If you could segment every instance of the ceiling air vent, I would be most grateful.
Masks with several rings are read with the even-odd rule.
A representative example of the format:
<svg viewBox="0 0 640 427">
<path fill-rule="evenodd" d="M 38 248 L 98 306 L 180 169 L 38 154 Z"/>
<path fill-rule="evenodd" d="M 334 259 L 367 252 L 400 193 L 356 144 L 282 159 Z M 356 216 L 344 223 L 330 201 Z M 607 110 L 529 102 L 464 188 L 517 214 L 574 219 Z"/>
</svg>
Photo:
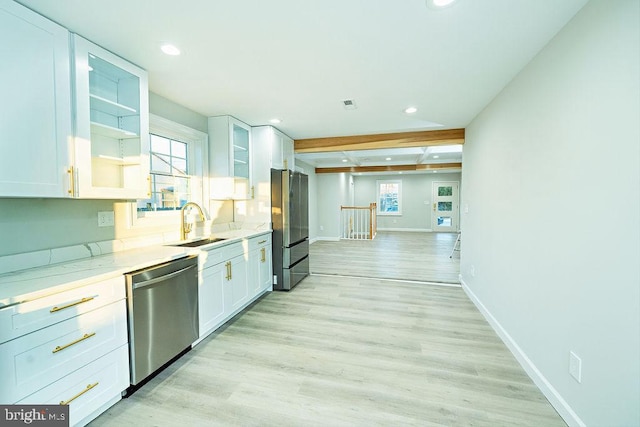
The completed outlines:
<svg viewBox="0 0 640 427">
<path fill-rule="evenodd" d="M 344 108 L 348 110 L 353 110 L 357 108 L 354 100 L 350 99 L 347 99 L 342 101 Z"/>
</svg>

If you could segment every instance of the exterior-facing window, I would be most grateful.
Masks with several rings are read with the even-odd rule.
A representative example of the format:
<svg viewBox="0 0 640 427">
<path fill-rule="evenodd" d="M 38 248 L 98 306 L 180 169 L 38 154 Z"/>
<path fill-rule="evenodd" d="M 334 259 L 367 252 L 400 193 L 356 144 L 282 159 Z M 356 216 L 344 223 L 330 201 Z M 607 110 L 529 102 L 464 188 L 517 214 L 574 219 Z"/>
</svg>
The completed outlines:
<svg viewBox="0 0 640 427">
<path fill-rule="evenodd" d="M 402 181 L 398 180 L 378 180 L 377 183 L 377 187 L 378 215 L 401 215 L 402 212 L 401 207 L 401 195 Z"/>
<path fill-rule="evenodd" d="M 190 177 L 188 173 L 188 143 L 157 135 L 150 134 L 150 165 L 151 187 L 151 198 L 138 201 L 138 211 L 156 211 L 179 210 L 187 201 L 191 200 L 190 185 Z"/>
<path fill-rule="evenodd" d="M 188 201 L 194 201 L 204 208 L 208 208 L 203 203 L 209 188 L 206 176 L 208 155 L 207 134 L 155 115 L 150 114 L 150 149 L 149 153 L 150 171 L 150 186 L 151 198 L 129 203 L 129 227 L 145 227 L 174 226 L 180 222 L 179 210 Z"/>
</svg>

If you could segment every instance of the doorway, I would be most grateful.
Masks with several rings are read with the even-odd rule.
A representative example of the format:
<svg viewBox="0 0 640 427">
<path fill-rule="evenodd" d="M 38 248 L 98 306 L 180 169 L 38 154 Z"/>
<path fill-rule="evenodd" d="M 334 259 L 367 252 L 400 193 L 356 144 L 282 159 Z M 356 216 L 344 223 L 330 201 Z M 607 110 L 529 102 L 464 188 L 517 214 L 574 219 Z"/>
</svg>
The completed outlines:
<svg viewBox="0 0 640 427">
<path fill-rule="evenodd" d="M 432 189 L 433 208 L 432 213 L 432 232 L 457 232 L 459 229 L 459 182 L 447 182 L 443 181 L 439 182 L 433 182 Z"/>
</svg>

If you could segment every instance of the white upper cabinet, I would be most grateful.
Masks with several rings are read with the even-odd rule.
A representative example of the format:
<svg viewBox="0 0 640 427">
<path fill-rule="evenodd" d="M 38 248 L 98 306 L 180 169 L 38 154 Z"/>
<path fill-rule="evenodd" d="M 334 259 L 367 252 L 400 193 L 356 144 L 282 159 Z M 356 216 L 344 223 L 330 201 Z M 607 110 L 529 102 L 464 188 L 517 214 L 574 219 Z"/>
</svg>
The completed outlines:
<svg viewBox="0 0 640 427">
<path fill-rule="evenodd" d="M 147 73 L 138 67 L 74 34 L 73 38 L 75 81 L 75 102 L 76 124 L 74 141 L 76 198 L 148 198 L 150 189 L 149 174 L 149 135 L 148 80 Z"/>
<path fill-rule="evenodd" d="M 67 146 L 72 135 L 71 106 L 71 85 L 69 55 L 69 33 L 66 29 L 12 1 L 0 0 L 0 55 L 2 62 L 0 69 L 0 92 L 2 96 L 0 103 L 0 197 L 70 197 L 71 176 L 68 172 L 71 163 Z"/>
<path fill-rule="evenodd" d="M 215 199 L 249 199 L 253 197 L 251 169 L 252 150 L 251 131 L 250 126 L 230 116 L 217 116 L 208 118 L 209 142 L 210 146 L 209 153 L 209 159 L 211 182 L 211 197 Z"/>
<path fill-rule="evenodd" d="M 260 126 L 252 128 L 252 133 L 254 148 L 256 155 L 259 149 L 261 156 L 253 156 L 257 159 L 258 157 L 263 161 L 269 161 L 269 168 L 280 169 L 287 169 L 294 170 L 294 140 L 277 129 L 271 126 Z"/>
</svg>

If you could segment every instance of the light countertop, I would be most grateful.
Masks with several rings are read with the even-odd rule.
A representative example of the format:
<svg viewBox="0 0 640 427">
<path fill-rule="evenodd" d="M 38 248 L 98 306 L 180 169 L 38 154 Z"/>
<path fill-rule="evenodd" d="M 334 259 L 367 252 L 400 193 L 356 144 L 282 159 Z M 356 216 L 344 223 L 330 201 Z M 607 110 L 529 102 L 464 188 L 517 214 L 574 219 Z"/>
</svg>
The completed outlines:
<svg viewBox="0 0 640 427">
<path fill-rule="evenodd" d="M 218 246 L 223 246 L 252 237 L 271 233 L 271 229 L 261 231 L 241 229 L 215 233 L 210 237 L 218 237 L 228 239 L 197 248 L 178 247 L 161 245 L 153 245 L 86 258 L 17 271 L 0 275 L 0 309 L 6 306 L 20 303 L 81 286 L 98 281 L 120 276 L 126 273 L 184 257 L 192 254 L 196 255 L 203 249 L 210 250 Z"/>
</svg>

